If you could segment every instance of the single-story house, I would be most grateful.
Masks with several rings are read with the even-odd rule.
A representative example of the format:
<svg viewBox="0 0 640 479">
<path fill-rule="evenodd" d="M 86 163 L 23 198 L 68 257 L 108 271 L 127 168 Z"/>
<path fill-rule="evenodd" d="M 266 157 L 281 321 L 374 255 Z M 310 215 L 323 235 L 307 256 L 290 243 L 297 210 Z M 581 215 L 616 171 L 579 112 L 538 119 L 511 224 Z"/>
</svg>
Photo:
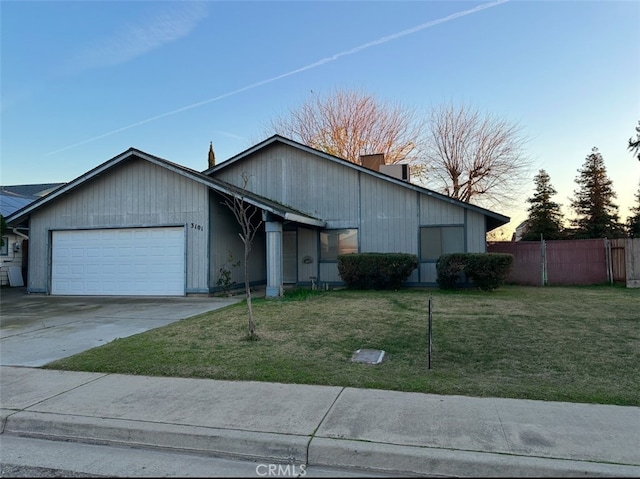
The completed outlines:
<svg viewBox="0 0 640 479">
<path fill-rule="evenodd" d="M 239 237 L 240 226 L 223 200 L 242 191 L 245 202 L 259 210 L 261 223 L 254 240 L 247 272 L 252 285 L 266 285 L 267 296 L 281 296 L 284 285 L 343 284 L 338 272 L 337 255 L 350 252 L 397 252 L 417 254 L 420 264 L 405 284 L 418 286 L 436 285 L 435 261 L 444 252 L 486 252 L 486 232 L 506 224 L 510 218 L 480 207 L 459 201 L 407 182 L 406 165 L 397 170 L 357 165 L 283 137 L 275 135 L 223 162 L 200 172 L 132 148 L 111 159 L 11 215 L 7 220 L 11 225 L 28 227 L 30 240 L 27 291 L 57 295 L 207 295 L 217 292 L 221 269 L 230 268 L 234 282 L 243 284 L 243 267 L 230 266 L 243 258 L 243 245 Z M 244 188 L 243 177 L 249 180 Z"/>
<path fill-rule="evenodd" d="M 28 241 L 27 231 L 15 228 L 8 228 L 3 235 L 0 244 L 0 282 L 2 286 L 24 284 L 24 278 L 26 274 L 26 256 L 25 251 L 28 247 Z M 63 184 L 61 183 L 51 183 L 47 184 L 35 184 L 8 186 L 0 186 L 0 213 L 5 219 L 16 211 L 42 197 Z"/>
</svg>

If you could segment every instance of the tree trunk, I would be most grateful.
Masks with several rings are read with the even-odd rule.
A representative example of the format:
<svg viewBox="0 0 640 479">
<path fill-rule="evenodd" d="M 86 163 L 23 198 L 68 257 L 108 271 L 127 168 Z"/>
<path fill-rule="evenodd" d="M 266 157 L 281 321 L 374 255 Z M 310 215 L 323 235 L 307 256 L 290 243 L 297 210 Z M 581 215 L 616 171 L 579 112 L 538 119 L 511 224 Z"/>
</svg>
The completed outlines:
<svg viewBox="0 0 640 479">
<path fill-rule="evenodd" d="M 249 255 L 247 250 L 248 248 L 245 242 L 245 255 L 244 267 L 245 287 L 247 303 L 248 311 L 248 335 L 250 340 L 254 338 L 255 332 L 255 326 L 253 318 L 252 305 L 252 300 L 250 288 L 250 283 L 248 275 L 248 268 L 247 264 Z"/>
</svg>

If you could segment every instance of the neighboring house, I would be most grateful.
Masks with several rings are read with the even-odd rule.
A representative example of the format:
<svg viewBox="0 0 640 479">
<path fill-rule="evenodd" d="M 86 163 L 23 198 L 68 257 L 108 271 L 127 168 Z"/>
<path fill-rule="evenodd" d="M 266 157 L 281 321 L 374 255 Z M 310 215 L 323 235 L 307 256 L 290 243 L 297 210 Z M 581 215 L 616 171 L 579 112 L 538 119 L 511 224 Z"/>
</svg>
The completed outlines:
<svg viewBox="0 0 640 479">
<path fill-rule="evenodd" d="M 521 240 L 525 233 L 528 225 L 528 220 L 526 220 L 522 222 L 515 228 L 515 230 L 513 234 L 512 241 L 521 241 Z"/>
<path fill-rule="evenodd" d="M 509 218 L 488 210 L 455 200 L 390 175 L 357 165 L 276 135 L 201 173 L 132 148 L 9 216 L 8 220 L 13 226 L 28 225 L 30 236 L 28 290 L 33 293 L 69 295 L 179 295 L 210 294 L 218 290 L 216 282 L 231 253 L 233 261 L 243 260 L 243 245 L 238 236 L 240 229 L 231 211 L 223 204 L 225 197 L 243 187 L 243 175 L 249 178 L 245 199 L 260 210 L 263 223 L 255 238 L 249 262 L 249 277 L 251 284 L 266 284 L 267 296 L 279 296 L 286 284 L 310 285 L 312 276 L 318 284 L 343 285 L 337 269 L 337 255 L 350 252 L 399 252 L 419 255 L 419 266 L 405 284 L 409 285 L 436 285 L 435 261 L 443 252 L 486 252 L 486 232 L 508 223 Z M 233 280 L 241 284 L 243 267 L 232 269 Z"/>
<path fill-rule="evenodd" d="M 9 268 L 19 268 L 22 276 L 23 282 L 26 272 L 26 258 L 23 254 L 28 238 L 26 230 L 21 230 L 17 228 L 8 228 L 3 238 L 2 246 L 0 246 L 0 284 L 4 286 L 10 284 L 9 279 Z M 0 186 L 0 214 L 6 218 L 16 211 L 26 206 L 36 200 L 44 196 L 54 189 L 62 185 L 64 183 L 50 183 L 48 184 L 37 184 L 10 186 Z"/>
</svg>

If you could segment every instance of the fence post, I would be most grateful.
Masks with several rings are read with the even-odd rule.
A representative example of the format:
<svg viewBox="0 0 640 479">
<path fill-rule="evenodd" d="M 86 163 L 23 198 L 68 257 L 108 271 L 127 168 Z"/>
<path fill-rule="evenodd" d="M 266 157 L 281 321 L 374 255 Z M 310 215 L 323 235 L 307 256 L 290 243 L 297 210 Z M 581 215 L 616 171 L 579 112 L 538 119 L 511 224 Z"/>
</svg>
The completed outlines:
<svg viewBox="0 0 640 479">
<path fill-rule="evenodd" d="M 613 272 L 612 259 L 611 242 L 608 238 L 604 238 L 605 254 L 607 273 L 607 279 L 611 286 L 613 283 Z"/>
<path fill-rule="evenodd" d="M 540 242 L 541 248 L 541 286 L 545 286 L 548 282 L 547 271 L 546 246 L 546 243 L 544 239 L 542 233 L 541 236 Z"/>
</svg>

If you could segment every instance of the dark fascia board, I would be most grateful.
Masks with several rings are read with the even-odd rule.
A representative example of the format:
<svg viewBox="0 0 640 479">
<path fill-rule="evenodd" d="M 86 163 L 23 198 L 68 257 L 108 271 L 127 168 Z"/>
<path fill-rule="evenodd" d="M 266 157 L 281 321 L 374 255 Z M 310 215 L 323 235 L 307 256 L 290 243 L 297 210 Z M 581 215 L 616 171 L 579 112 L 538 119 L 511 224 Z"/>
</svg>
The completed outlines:
<svg viewBox="0 0 640 479">
<path fill-rule="evenodd" d="M 229 166 L 249 156 L 257 151 L 277 142 L 282 143 L 301 150 L 354 169 L 363 173 L 371 175 L 435 198 L 453 205 L 460 206 L 466 209 L 483 214 L 487 217 L 487 232 L 510 222 L 510 218 L 487 209 L 449 197 L 428 189 L 367 168 L 321 151 L 279 135 L 273 135 L 265 140 L 249 148 L 227 160 L 209 169 L 205 170 L 202 174 L 208 176 L 215 175 L 216 172 Z"/>
<path fill-rule="evenodd" d="M 198 182 L 220 193 L 233 196 L 242 193 L 234 186 L 220 180 L 206 176 L 196 171 L 134 148 L 129 149 L 75 179 L 43 197 L 18 210 L 6 218 L 7 224 L 17 224 L 25 220 L 31 213 L 59 197 L 68 193 L 81 185 L 111 169 L 117 165 L 133 157 L 145 160 Z M 242 196 L 245 202 L 288 220 L 294 221 L 314 226 L 325 226 L 326 222 L 309 216 L 246 191 Z"/>
</svg>

